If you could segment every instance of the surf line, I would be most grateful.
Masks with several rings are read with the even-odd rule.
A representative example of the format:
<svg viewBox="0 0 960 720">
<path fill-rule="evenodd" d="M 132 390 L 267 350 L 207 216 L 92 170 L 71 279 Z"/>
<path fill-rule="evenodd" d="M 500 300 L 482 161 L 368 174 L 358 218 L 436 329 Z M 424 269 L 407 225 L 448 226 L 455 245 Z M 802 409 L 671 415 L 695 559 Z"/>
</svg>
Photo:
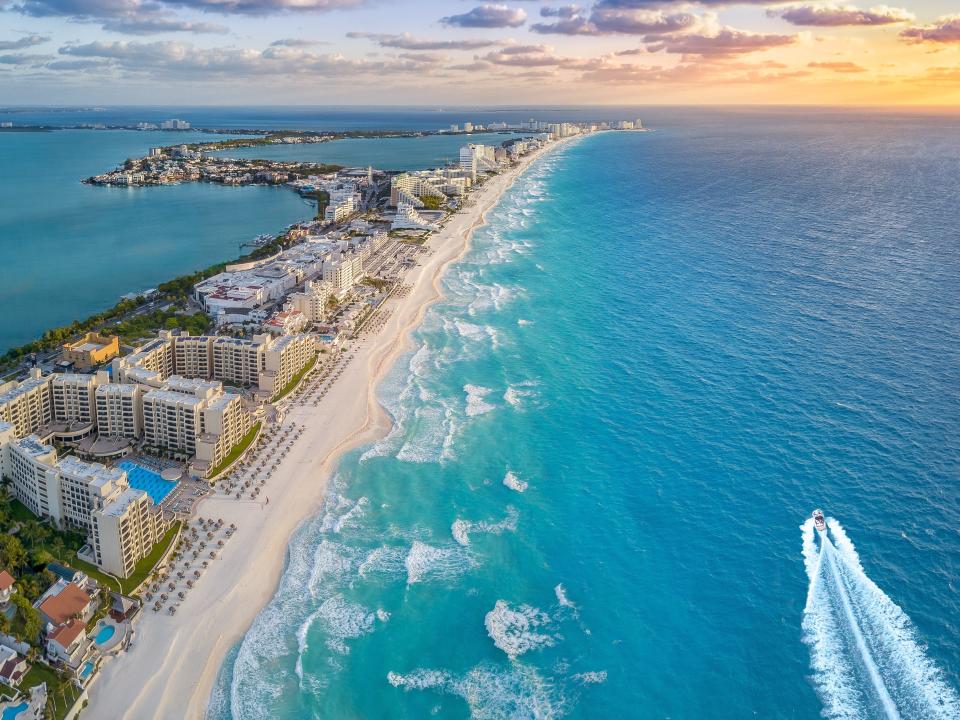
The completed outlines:
<svg viewBox="0 0 960 720">
<path fill-rule="evenodd" d="M 871 654 L 856 618 L 845 586 L 836 565 L 838 561 L 834 548 L 829 539 L 823 538 L 821 553 L 821 562 L 826 558 L 851 630 L 865 666 L 875 690 L 883 707 L 888 720 L 901 720 L 900 714 L 885 685 Z"/>
</svg>

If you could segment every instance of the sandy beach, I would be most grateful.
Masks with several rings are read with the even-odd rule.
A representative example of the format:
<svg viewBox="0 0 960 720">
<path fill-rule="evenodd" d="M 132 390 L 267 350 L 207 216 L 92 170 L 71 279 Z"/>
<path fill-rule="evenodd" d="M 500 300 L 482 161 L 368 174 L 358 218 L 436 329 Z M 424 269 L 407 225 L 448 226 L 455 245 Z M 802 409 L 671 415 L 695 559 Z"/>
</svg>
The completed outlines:
<svg viewBox="0 0 960 720">
<path fill-rule="evenodd" d="M 254 618 L 275 592 L 283 568 L 288 542 L 297 525 L 320 509 L 328 480 L 341 454 L 350 449 L 372 441 L 389 431 L 390 419 L 376 400 L 376 386 L 395 361 L 409 346 L 411 331 L 418 326 L 428 306 L 441 296 L 440 279 L 446 267 L 466 252 L 473 231 L 483 223 L 485 214 L 532 161 L 566 143 L 563 139 L 522 160 L 517 166 L 492 178 L 471 194 L 466 207 L 448 219 L 446 225 L 429 239 L 427 252 L 402 281 L 413 289 L 403 297 L 389 299 L 384 308 L 391 313 L 380 333 L 354 341 L 350 351 L 356 353 L 318 407 L 300 405 L 294 401 L 287 410 L 285 424 L 295 422 L 307 428 L 264 487 L 263 497 L 270 497 L 270 502 L 214 496 L 203 501 L 197 514 L 237 524 L 237 532 L 179 607 L 175 616 L 145 608 L 135 627 L 133 648 L 106 663 L 90 690 L 90 701 L 82 716 L 94 718 L 203 718 L 215 679 L 227 653 L 246 632 Z"/>
</svg>

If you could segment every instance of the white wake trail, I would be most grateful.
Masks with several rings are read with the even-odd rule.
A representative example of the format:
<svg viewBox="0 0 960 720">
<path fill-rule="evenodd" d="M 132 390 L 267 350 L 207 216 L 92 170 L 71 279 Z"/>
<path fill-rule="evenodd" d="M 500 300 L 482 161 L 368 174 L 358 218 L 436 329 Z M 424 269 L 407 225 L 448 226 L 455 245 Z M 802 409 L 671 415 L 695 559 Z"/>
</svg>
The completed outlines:
<svg viewBox="0 0 960 720">
<path fill-rule="evenodd" d="M 944 681 L 942 673 L 926 654 L 907 615 L 866 576 L 855 549 L 840 524 L 832 518 L 827 521 L 831 538 L 822 538 L 818 549 L 812 519 L 802 526 L 804 563 L 810 582 L 803 622 L 804 640 L 810 647 L 814 679 L 824 704 L 824 716 L 841 720 L 871 720 L 882 717 L 888 720 L 944 720 L 960 717 L 960 696 Z"/>
</svg>

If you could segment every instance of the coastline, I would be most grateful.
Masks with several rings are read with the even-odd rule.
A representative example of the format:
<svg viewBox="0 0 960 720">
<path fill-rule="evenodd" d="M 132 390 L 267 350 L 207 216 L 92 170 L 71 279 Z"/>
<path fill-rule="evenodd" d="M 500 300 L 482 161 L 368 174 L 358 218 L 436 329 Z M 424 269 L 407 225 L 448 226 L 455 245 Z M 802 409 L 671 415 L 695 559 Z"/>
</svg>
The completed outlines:
<svg viewBox="0 0 960 720">
<path fill-rule="evenodd" d="M 286 419 L 306 427 L 305 432 L 264 488 L 270 504 L 215 496 L 205 500 L 198 511 L 203 517 L 219 517 L 238 526 L 236 534 L 195 590 L 188 595 L 176 616 L 145 611 L 137 625 L 134 646 L 103 669 L 91 690 L 87 714 L 92 717 L 130 718 L 157 717 L 203 718 L 224 657 L 246 632 L 255 617 L 273 596 L 284 568 L 288 541 L 300 523 L 320 509 L 331 474 L 343 453 L 384 436 L 391 427 L 390 417 L 377 400 L 376 389 L 397 358 L 412 345 L 411 334 L 420 324 L 428 307 L 442 297 L 440 282 L 445 270 L 468 251 L 473 232 L 485 223 L 486 214 L 497 205 L 501 197 L 533 162 L 583 135 L 554 142 L 501 175 L 492 178 L 470 197 L 471 204 L 449 218 L 445 226 L 428 240 L 431 251 L 403 280 L 413 288 L 404 298 L 393 299 L 385 306 L 391 314 L 379 334 L 355 341 L 350 350 L 355 355 L 319 406 L 290 405 Z"/>
</svg>

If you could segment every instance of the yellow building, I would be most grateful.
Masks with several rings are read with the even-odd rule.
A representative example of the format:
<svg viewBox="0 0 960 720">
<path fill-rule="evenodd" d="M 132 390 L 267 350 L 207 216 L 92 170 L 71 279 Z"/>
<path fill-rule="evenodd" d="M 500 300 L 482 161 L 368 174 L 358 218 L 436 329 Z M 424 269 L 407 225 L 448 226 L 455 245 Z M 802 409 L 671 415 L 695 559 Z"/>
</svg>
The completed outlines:
<svg viewBox="0 0 960 720">
<path fill-rule="evenodd" d="M 84 337 L 72 343 L 65 344 L 62 355 L 62 360 L 73 363 L 77 368 L 89 369 L 99 365 L 119 355 L 119 340 L 117 336 L 102 336 L 96 333 L 87 333 Z"/>
</svg>

